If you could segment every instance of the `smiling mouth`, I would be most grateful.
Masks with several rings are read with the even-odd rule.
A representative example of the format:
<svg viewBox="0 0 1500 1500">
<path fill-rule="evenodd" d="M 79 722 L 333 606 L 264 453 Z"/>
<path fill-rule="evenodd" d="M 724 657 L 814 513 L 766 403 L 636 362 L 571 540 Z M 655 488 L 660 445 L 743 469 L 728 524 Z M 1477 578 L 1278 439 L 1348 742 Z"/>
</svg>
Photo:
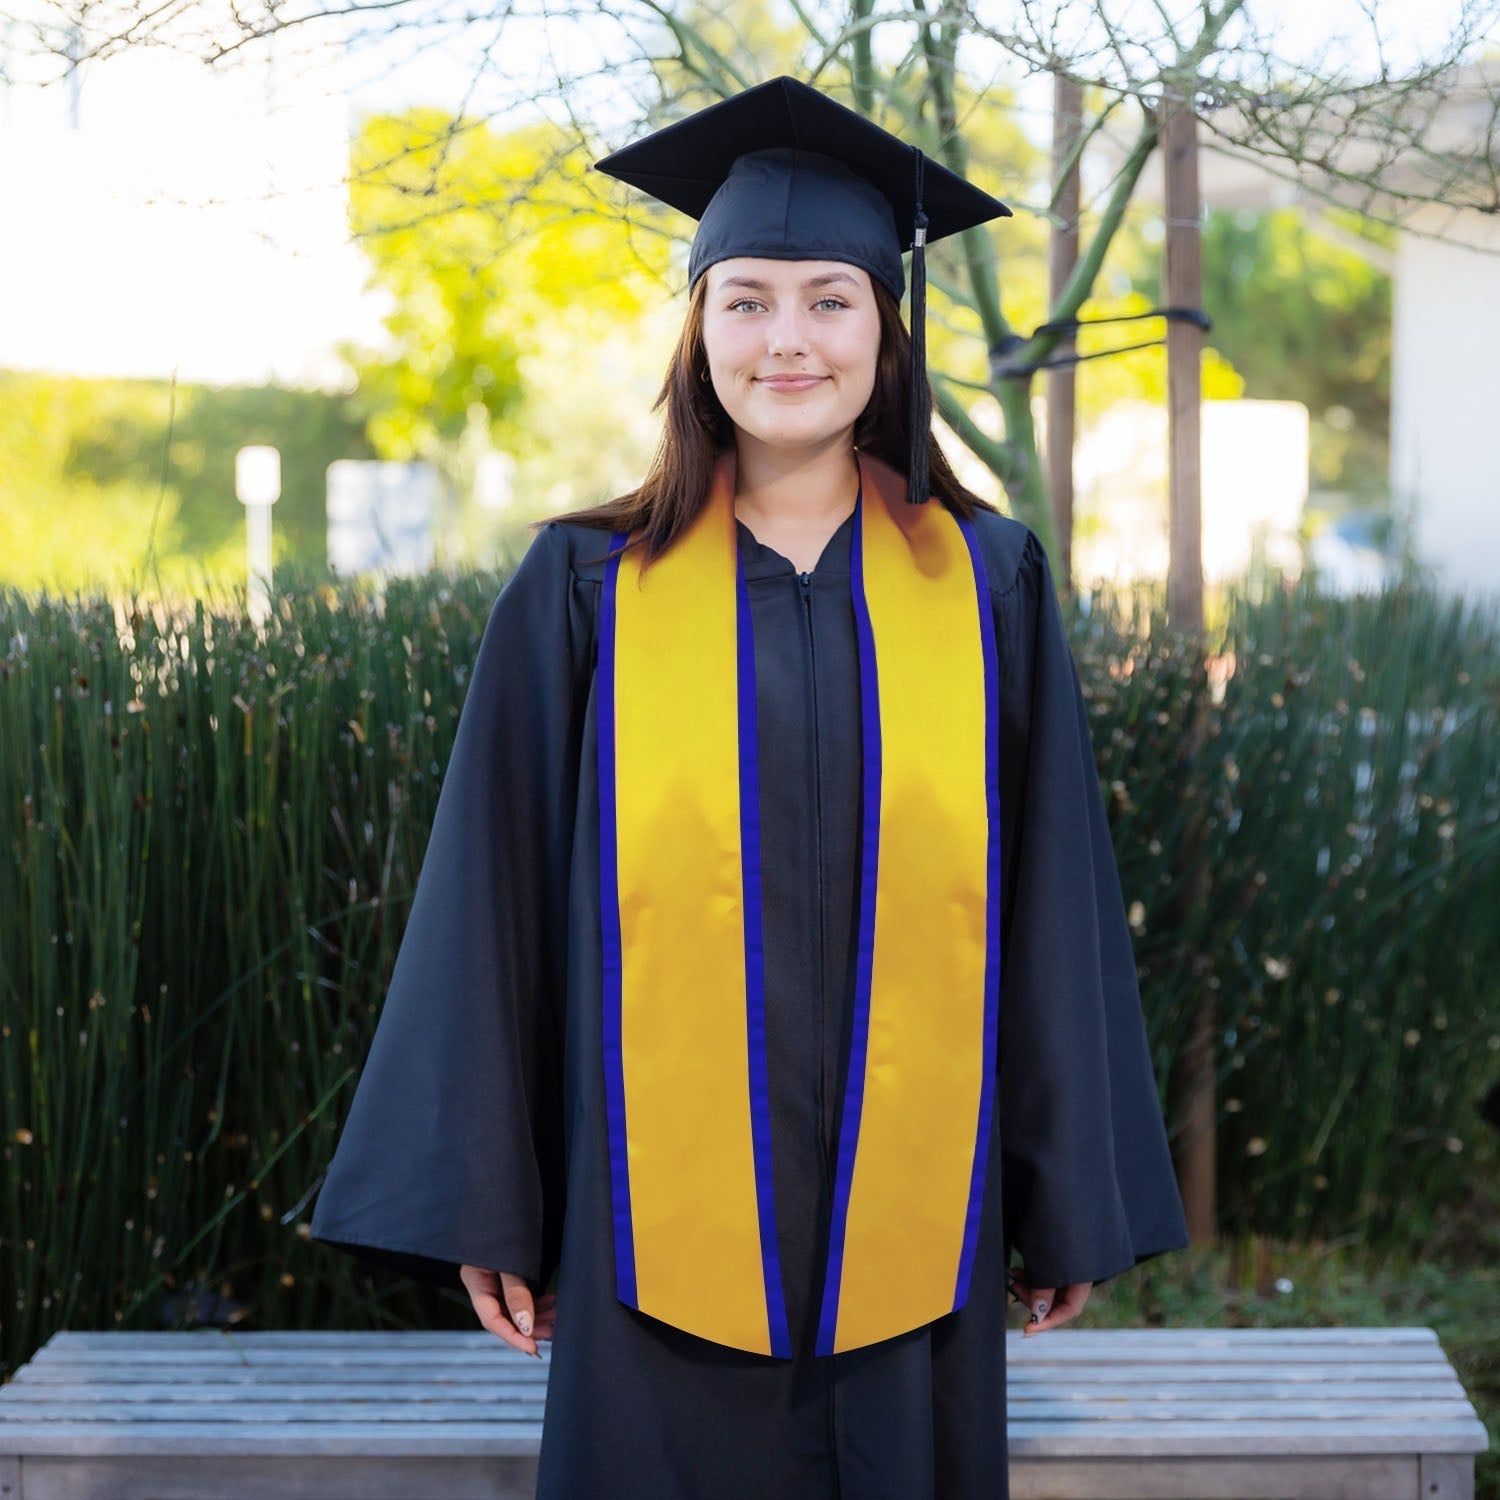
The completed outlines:
<svg viewBox="0 0 1500 1500">
<path fill-rule="evenodd" d="M 773 388 L 792 389 L 802 389 L 807 388 L 827 378 L 822 376 L 808 375 L 792 377 L 785 376 L 771 377 L 759 377 L 760 383 L 764 383 Z"/>
</svg>

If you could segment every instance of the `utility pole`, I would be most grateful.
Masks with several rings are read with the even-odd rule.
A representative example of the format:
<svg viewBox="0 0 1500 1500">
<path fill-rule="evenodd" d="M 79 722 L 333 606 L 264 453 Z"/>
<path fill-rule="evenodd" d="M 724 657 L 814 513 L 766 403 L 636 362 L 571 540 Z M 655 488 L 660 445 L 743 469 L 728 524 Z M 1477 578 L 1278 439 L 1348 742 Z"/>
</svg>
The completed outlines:
<svg viewBox="0 0 1500 1500">
<path fill-rule="evenodd" d="M 1078 259 L 1080 184 L 1078 146 L 1082 132 L 1083 85 L 1060 70 L 1054 73 L 1052 159 L 1053 211 L 1049 255 L 1049 308 L 1055 308 Z M 1054 572 L 1066 591 L 1072 593 L 1072 527 L 1074 504 L 1073 462 L 1075 438 L 1076 366 L 1070 364 L 1046 373 L 1046 472 L 1058 551 Z M 1058 341 L 1058 356 L 1072 354 L 1077 344 L 1071 333 Z"/>
</svg>

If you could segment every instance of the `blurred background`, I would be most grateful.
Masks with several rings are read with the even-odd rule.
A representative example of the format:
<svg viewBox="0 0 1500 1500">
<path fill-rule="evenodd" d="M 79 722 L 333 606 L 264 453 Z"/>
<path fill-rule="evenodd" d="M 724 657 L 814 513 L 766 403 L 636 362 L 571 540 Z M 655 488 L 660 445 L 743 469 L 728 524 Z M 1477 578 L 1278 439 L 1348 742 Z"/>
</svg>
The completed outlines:
<svg viewBox="0 0 1500 1500">
<path fill-rule="evenodd" d="M 774 0 L 368 0 L 12 0 L 0 31 L 0 1375 L 10 1375 L 57 1327 L 471 1326 L 468 1304 L 389 1281 L 307 1241 L 309 1213 L 384 996 L 481 631 L 535 520 L 632 489 L 659 439 L 655 402 L 683 314 L 690 222 L 591 170 L 592 161 L 650 129 L 784 71 L 815 82 L 1007 201 L 1016 214 L 929 250 L 929 358 L 940 437 L 965 482 L 1038 533 L 1062 590 L 1129 912 L 1148 1030 L 1195 1245 L 1098 1290 L 1087 1317 L 1100 1325 L 1431 1325 L 1492 1429 L 1500 1422 L 1500 506 L 1493 450 L 1500 322 L 1500 0 L 1060 0 L 1060 4 Z M 1481 1456 L 1479 1494 L 1500 1497 L 1500 1473 Z"/>
<path fill-rule="evenodd" d="M 651 408 L 679 321 L 688 222 L 589 170 L 591 160 L 645 128 L 755 79 L 828 57 L 820 82 L 892 124 L 922 109 L 915 28 L 895 18 L 837 47 L 838 8 L 820 18 L 790 5 L 506 7 L 492 15 L 424 0 L 380 8 L 26 3 L 0 21 L 0 187 L 9 223 L 0 258 L 0 580 L 29 588 L 139 578 L 187 587 L 245 572 L 245 526 L 232 471 L 240 446 L 275 446 L 281 475 L 271 540 L 274 560 L 341 572 L 502 560 L 525 520 L 621 492 L 638 480 L 657 434 Z M 1285 573 L 1317 565 L 1332 586 L 1367 586 L 1413 561 L 1456 589 L 1493 587 L 1500 528 L 1484 455 L 1488 364 L 1500 327 L 1492 166 L 1494 53 L 1478 5 L 1230 4 L 1202 65 L 1203 355 L 1203 563 L 1210 582 L 1267 561 Z M 993 288 L 1011 332 L 1047 322 L 1058 70 L 1080 79 L 1080 234 L 1099 251 L 1073 315 L 1090 323 L 1163 305 L 1162 154 L 1131 161 L 1155 82 L 1185 36 L 1125 4 L 1106 47 L 1092 2 L 1011 26 L 1003 13 L 953 21 L 952 131 L 972 175 L 1021 209 L 992 231 Z M 1077 366 L 1072 575 L 1080 583 L 1165 576 L 1167 526 L 1163 324 L 1146 320 L 1079 329 L 1086 355 L 1147 337 L 1148 347 Z M 982 436 L 1004 439 L 1001 405 L 986 388 L 982 310 L 951 245 L 939 250 L 932 363 Z M 1004 504 L 1005 476 L 949 431 L 949 446 L 981 493 Z M 1026 391 L 1045 442 L 1046 380 Z M 1385 70 L 1383 94 L 1354 87 Z"/>
</svg>

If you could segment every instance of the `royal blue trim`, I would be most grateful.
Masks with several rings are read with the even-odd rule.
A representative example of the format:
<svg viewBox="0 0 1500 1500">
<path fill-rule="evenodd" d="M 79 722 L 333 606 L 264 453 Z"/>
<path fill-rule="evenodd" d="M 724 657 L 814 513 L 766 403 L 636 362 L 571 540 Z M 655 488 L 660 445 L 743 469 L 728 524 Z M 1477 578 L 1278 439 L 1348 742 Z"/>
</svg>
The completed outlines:
<svg viewBox="0 0 1500 1500">
<path fill-rule="evenodd" d="M 1000 705 L 998 663 L 991 598 L 981 548 L 973 521 L 955 515 L 967 544 L 974 572 L 983 660 L 985 711 L 985 764 L 987 815 L 985 1007 L 984 1014 L 984 1068 L 968 1207 L 953 1306 L 955 1312 L 966 1303 L 975 1258 L 990 1139 L 995 1086 L 1001 943 L 1001 816 L 999 782 Z"/>
<path fill-rule="evenodd" d="M 864 590 L 863 567 L 863 512 L 862 485 L 855 506 L 856 519 L 851 544 L 850 584 L 858 644 L 862 735 L 862 851 L 857 963 L 852 1039 L 841 1124 L 826 1274 L 819 1317 L 816 1353 L 821 1356 L 834 1353 L 849 1202 L 862 1107 L 866 1066 L 874 949 L 876 884 L 878 868 L 882 759 L 879 700 L 873 631 Z"/>
<path fill-rule="evenodd" d="M 779 1256 L 773 1186 L 771 1116 L 768 1082 L 757 710 L 753 622 L 736 529 L 737 663 L 742 871 L 747 1029 L 752 1138 L 766 1307 L 772 1355 L 791 1359 L 792 1350 Z"/>
<path fill-rule="evenodd" d="M 621 549 L 628 540 L 628 532 L 613 532 L 600 601 L 596 695 L 598 734 L 598 779 L 600 811 L 600 880 L 603 994 L 602 1041 L 606 1090 L 615 1254 L 618 1301 L 639 1308 L 629 1186 L 622 1045 L 622 972 L 617 853 L 615 707 L 616 595 Z"/>
</svg>

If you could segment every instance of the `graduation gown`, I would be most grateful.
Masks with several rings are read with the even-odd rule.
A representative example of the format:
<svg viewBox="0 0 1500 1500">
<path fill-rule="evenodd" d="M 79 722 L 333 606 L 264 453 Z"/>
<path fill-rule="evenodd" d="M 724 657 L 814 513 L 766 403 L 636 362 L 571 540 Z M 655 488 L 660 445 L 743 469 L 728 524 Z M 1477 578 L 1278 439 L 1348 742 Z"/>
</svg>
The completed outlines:
<svg viewBox="0 0 1500 1500">
<path fill-rule="evenodd" d="M 557 1302 L 538 1475 L 538 1500 L 994 1500 L 1007 1494 L 1005 1266 L 1014 1248 L 1034 1286 L 1102 1281 L 1188 1241 L 1143 1025 L 1131 940 L 1082 696 L 1043 547 L 1023 523 L 985 509 L 975 517 L 994 611 L 1001 694 L 1002 952 L 996 1101 L 971 1288 L 964 1307 L 897 1337 L 824 1357 L 814 1355 L 855 984 L 861 763 L 858 654 L 849 579 L 852 511 L 807 574 L 736 522 L 753 623 L 760 765 L 766 1032 L 776 1226 L 794 1357 L 788 1360 L 719 1345 L 650 1317 L 616 1299 L 603 1053 L 595 664 L 607 532 L 568 521 L 547 522 L 500 593 L 483 635 L 387 1000 L 311 1224 L 312 1237 L 418 1278 L 458 1288 L 461 1263 L 524 1275 L 538 1293 L 556 1276 Z"/>
</svg>

